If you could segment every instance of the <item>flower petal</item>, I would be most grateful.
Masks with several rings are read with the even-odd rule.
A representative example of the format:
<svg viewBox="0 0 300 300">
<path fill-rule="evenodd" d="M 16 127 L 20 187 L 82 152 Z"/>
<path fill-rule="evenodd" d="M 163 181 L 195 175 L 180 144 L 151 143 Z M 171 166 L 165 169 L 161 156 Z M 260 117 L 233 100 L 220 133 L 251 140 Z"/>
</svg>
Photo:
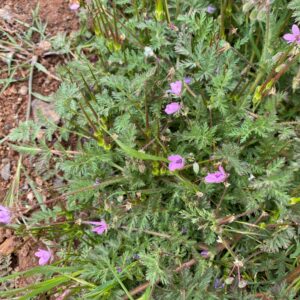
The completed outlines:
<svg viewBox="0 0 300 300">
<path fill-rule="evenodd" d="M 93 225 L 95 226 L 99 226 L 103 224 L 102 221 L 85 221 L 81 223 Z"/>
<path fill-rule="evenodd" d="M 289 43 L 291 43 L 295 41 L 296 39 L 296 37 L 292 34 L 285 34 L 283 37 L 283 39 L 287 41 Z"/>
<path fill-rule="evenodd" d="M 98 227 L 94 227 L 92 230 L 92 232 L 95 232 L 100 235 L 104 233 L 106 231 L 106 227 L 102 226 L 96 226 Z"/>
<path fill-rule="evenodd" d="M 300 34 L 300 30 L 298 26 L 295 24 L 292 26 L 292 33 L 295 35 L 299 35 Z"/>
<path fill-rule="evenodd" d="M 172 93 L 178 96 L 181 94 L 182 86 L 182 82 L 180 81 L 175 81 L 177 82 L 170 83 L 170 85 Z"/>
<path fill-rule="evenodd" d="M 171 162 L 176 162 L 176 161 L 181 159 L 183 158 L 179 155 L 175 155 L 177 154 L 168 156 L 168 160 Z"/>
<path fill-rule="evenodd" d="M 69 6 L 70 9 L 72 10 L 76 10 L 80 8 L 80 4 L 78 3 L 71 3 Z"/>
<path fill-rule="evenodd" d="M 10 223 L 11 219 L 11 213 L 9 209 L 8 208 L 1 205 L 0 206 L 0 223 L 6 224 Z"/>
<path fill-rule="evenodd" d="M 216 181 L 216 176 L 214 174 L 208 173 L 208 174 L 205 178 L 205 182 L 208 183 L 215 183 Z"/>
<path fill-rule="evenodd" d="M 220 164 L 219 169 L 220 173 L 226 176 L 227 176 L 227 174 L 222 166 Z"/>
<path fill-rule="evenodd" d="M 39 249 L 37 250 L 39 251 L 35 252 L 35 256 L 39 258 L 39 265 L 43 265 L 47 264 L 50 259 L 52 255 L 51 251 L 43 250 L 44 249 Z"/>
</svg>

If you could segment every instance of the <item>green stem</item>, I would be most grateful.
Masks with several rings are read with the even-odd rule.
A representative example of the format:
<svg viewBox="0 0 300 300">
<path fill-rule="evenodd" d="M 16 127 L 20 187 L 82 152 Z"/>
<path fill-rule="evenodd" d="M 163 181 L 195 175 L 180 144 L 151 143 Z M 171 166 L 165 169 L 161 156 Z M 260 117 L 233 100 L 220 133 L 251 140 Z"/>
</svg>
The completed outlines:
<svg viewBox="0 0 300 300">
<path fill-rule="evenodd" d="M 266 14 L 266 30 L 265 34 L 263 50 L 262 54 L 261 61 L 264 62 L 267 52 L 269 44 L 270 34 L 270 0 L 266 0 L 267 13 Z"/>
<path fill-rule="evenodd" d="M 110 264 L 111 263 L 107 262 L 108 267 L 113 274 L 115 278 L 118 282 L 126 294 L 128 298 L 128 299 L 133 300 L 134 300 L 125 286 L 121 280 L 118 275 Z"/>
<path fill-rule="evenodd" d="M 113 0 L 112 4 L 113 2 L 113 17 L 114 21 L 115 33 L 115 42 L 119 43 L 119 37 L 117 23 L 116 8 L 116 6 Z"/>
<path fill-rule="evenodd" d="M 262 53 L 259 65 L 260 67 L 259 72 L 258 72 L 254 82 L 251 87 L 250 90 L 250 94 L 252 94 L 255 90 L 260 81 L 263 77 L 265 74 L 265 70 L 264 65 L 267 52 L 269 44 L 270 30 L 270 5 L 269 0 L 267 0 L 267 7 L 266 26 L 266 30 L 264 40 L 264 44 Z"/>
<path fill-rule="evenodd" d="M 136 17 L 138 21 L 140 20 L 139 16 L 139 12 L 137 2 L 136 0 L 133 0 L 133 4 L 135 12 Z"/>
<path fill-rule="evenodd" d="M 150 126 L 149 121 L 149 112 L 147 100 L 146 95 L 144 100 L 145 110 L 145 114 L 146 130 L 146 134 L 148 137 L 149 133 L 149 130 Z"/>
<path fill-rule="evenodd" d="M 220 24 L 221 22 L 220 27 L 220 35 L 221 39 L 225 39 L 226 41 L 225 30 L 225 12 L 226 4 L 226 0 L 221 0 L 221 15 Z"/>
<path fill-rule="evenodd" d="M 171 23 L 170 18 L 169 10 L 168 5 L 168 1 L 166 0 L 164 0 L 164 7 L 165 11 L 168 24 L 170 24 Z"/>
</svg>

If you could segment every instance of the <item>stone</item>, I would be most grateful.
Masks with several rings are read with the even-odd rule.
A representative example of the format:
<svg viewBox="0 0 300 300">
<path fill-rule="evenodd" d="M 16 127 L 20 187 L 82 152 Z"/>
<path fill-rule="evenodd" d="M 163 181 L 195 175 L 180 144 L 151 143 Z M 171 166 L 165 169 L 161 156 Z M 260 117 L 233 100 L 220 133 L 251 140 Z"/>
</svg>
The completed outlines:
<svg viewBox="0 0 300 300">
<path fill-rule="evenodd" d="M 19 89 L 18 93 L 23 96 L 27 95 L 28 93 L 28 87 L 27 86 L 23 86 Z"/>
<path fill-rule="evenodd" d="M 6 181 L 8 181 L 9 180 L 11 175 L 11 170 L 10 172 L 11 167 L 10 162 L 9 162 L 5 164 L 2 168 L 0 173 L 2 178 Z"/>
<path fill-rule="evenodd" d="M 36 99 L 32 102 L 32 104 L 33 118 L 36 123 L 39 119 L 39 113 L 40 113 L 52 122 L 56 124 L 58 124 L 60 120 L 60 118 L 58 114 L 56 112 L 54 108 L 54 104 L 52 103 L 47 103 L 43 101 Z"/>
</svg>

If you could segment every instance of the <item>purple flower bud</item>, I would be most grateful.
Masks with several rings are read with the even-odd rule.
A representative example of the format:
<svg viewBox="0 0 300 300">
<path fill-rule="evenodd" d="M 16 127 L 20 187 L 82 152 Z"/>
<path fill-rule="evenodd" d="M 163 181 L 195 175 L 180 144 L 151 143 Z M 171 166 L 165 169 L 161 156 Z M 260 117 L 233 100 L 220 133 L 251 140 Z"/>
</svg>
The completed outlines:
<svg viewBox="0 0 300 300">
<path fill-rule="evenodd" d="M 134 254 L 133 257 L 133 259 L 137 260 L 141 258 L 140 257 L 138 254 Z"/>
<path fill-rule="evenodd" d="M 184 80 L 184 82 L 188 85 L 191 83 L 192 79 L 191 77 L 185 77 Z"/>
<path fill-rule="evenodd" d="M 208 12 L 206 13 L 213 14 L 216 10 L 216 9 L 213 5 L 209 5 L 206 10 Z"/>
<path fill-rule="evenodd" d="M 214 282 L 214 287 L 215 289 L 224 288 L 225 284 L 224 286 L 224 282 L 223 284 L 221 280 L 222 279 L 216 278 Z"/>
<path fill-rule="evenodd" d="M 209 256 L 209 251 L 205 250 L 204 250 L 200 252 L 200 255 L 205 258 L 208 258 Z"/>
</svg>

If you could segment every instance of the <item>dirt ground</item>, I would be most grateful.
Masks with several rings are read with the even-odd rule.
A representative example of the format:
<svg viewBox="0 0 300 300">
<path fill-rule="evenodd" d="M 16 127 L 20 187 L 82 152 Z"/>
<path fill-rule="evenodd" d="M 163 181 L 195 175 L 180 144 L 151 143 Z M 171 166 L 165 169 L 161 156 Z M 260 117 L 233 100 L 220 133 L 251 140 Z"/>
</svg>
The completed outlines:
<svg viewBox="0 0 300 300">
<path fill-rule="evenodd" d="M 0 0 L 0 11 L 2 10 L 2 18 L 0 13 L 0 28 L 7 30 L 12 34 L 20 32 L 23 28 L 15 19 L 31 24 L 32 20 L 32 11 L 39 4 L 39 14 L 43 22 L 47 22 L 47 28 L 46 32 L 49 37 L 55 35 L 59 32 L 63 32 L 70 33 L 78 28 L 78 18 L 77 14 L 69 9 L 69 0 Z M 20 122 L 25 120 L 28 101 L 28 78 L 28 70 L 21 70 L 13 77 L 19 80 L 8 87 L 0 96 L 0 141 L 5 138 L 13 128 L 17 127 Z M 37 261 L 33 254 L 37 250 L 38 242 L 31 239 L 25 240 L 14 236 L 11 231 L 0 227 L 0 276 L 6 275 L 12 270 L 21 271 L 36 265 Z M 5 197 L 16 172 L 17 165 L 19 154 L 11 149 L 8 144 L 5 142 L 0 144 L 0 205 Z M 32 85 L 33 91 L 46 96 L 54 92 L 59 87 L 59 81 L 41 72 L 34 71 L 33 81 Z M 63 63 L 64 58 L 50 55 L 39 60 L 47 69 L 51 74 L 55 75 L 55 69 L 57 65 Z M 26 180 L 21 176 L 20 188 L 26 191 Z M 15 283 L 17 288 L 30 282 L 22 279 Z M 23 163 L 30 172 L 30 162 L 24 159 Z M 0 71 L 7 65 L 0 60 Z M 0 77 L 3 79 L 8 74 L 1 72 Z M 30 174 L 33 178 L 38 184 L 38 178 L 34 178 L 34 174 Z M 3 12 L 9 16 L 9 18 L 3 17 Z M 2 36 L 0 31 L 0 45 Z M 2 88 L 0 81 L 0 92 Z"/>
</svg>

